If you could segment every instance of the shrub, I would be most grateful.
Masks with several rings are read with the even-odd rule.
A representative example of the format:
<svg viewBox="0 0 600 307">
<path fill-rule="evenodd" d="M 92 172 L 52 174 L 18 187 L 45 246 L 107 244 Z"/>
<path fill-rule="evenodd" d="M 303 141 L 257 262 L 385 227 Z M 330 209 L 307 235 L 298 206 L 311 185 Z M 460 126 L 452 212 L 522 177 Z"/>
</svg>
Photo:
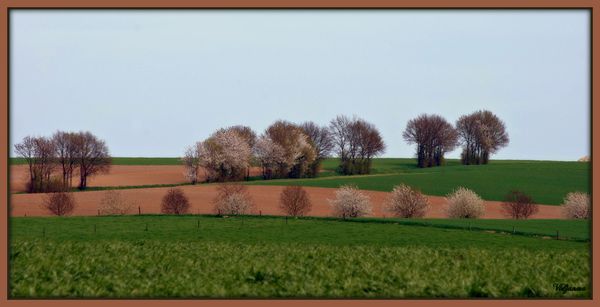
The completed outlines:
<svg viewBox="0 0 600 307">
<path fill-rule="evenodd" d="M 345 218 L 351 218 L 363 216 L 371 213 L 371 206 L 369 197 L 361 192 L 356 186 L 341 186 L 335 193 L 335 200 L 329 200 L 329 202 L 332 207 L 334 212 L 334 216 Z"/>
<path fill-rule="evenodd" d="M 113 190 L 109 190 L 104 192 L 103 198 L 100 201 L 99 214 L 104 215 L 123 215 L 129 213 L 132 207 L 132 203 L 127 201 L 122 195 L 120 191 Z"/>
<path fill-rule="evenodd" d="M 51 193 L 46 195 L 43 202 L 43 207 L 47 209 L 51 213 L 55 215 L 60 216 L 70 215 L 74 209 L 76 205 L 75 199 L 71 193 L 61 192 L 57 192 L 55 193 Z"/>
<path fill-rule="evenodd" d="M 428 198 L 419 191 L 407 185 L 402 184 L 395 187 L 386 201 L 384 205 L 386 210 L 395 216 L 404 218 L 423 217 L 429 208 Z"/>
<path fill-rule="evenodd" d="M 215 206 L 214 208 L 215 212 L 221 215 L 234 215 L 247 214 L 252 212 L 254 208 L 254 204 L 252 199 L 247 190 L 247 186 L 237 183 L 228 183 L 224 184 L 220 184 L 217 188 L 218 193 L 213 202 Z"/>
<path fill-rule="evenodd" d="M 185 195 L 182 189 L 178 188 L 173 188 L 168 190 L 165 196 L 163 197 L 161 205 L 161 212 L 167 214 L 184 214 L 188 212 L 190 205 L 190 203 L 188 199 Z"/>
<path fill-rule="evenodd" d="M 448 208 L 447 213 L 450 218 L 477 218 L 483 215 L 485 210 L 483 200 L 474 192 L 468 189 L 460 187 L 452 193 L 447 196 L 448 204 Z"/>
<path fill-rule="evenodd" d="M 305 189 L 300 186 L 287 186 L 282 190 L 280 197 L 280 208 L 287 214 L 291 216 L 303 216 L 309 212 L 312 206 L 309 196 Z"/>
<path fill-rule="evenodd" d="M 588 193 L 578 192 L 567 193 L 562 206 L 564 215 L 568 218 L 573 219 L 588 219 L 590 216 L 590 199 Z"/>
<path fill-rule="evenodd" d="M 509 192 L 505 197 L 505 201 L 502 205 L 506 216 L 516 219 L 527 219 L 532 215 L 538 212 L 539 209 L 537 204 L 535 204 L 532 198 L 526 194 L 517 190 Z"/>
</svg>

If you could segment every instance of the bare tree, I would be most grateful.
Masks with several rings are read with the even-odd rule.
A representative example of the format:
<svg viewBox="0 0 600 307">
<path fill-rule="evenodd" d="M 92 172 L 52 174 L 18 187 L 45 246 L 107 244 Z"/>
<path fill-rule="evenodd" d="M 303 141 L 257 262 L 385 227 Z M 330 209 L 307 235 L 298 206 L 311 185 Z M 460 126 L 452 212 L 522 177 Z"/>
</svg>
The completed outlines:
<svg viewBox="0 0 600 307">
<path fill-rule="evenodd" d="M 74 142 L 76 149 L 77 165 L 79 166 L 80 180 L 78 188 L 81 190 L 87 189 L 88 178 L 100 173 L 108 172 L 109 168 L 110 168 L 111 158 L 109 154 L 108 149 L 104 141 L 97 138 L 96 136 L 89 132 L 78 132 L 74 138 Z"/>
<path fill-rule="evenodd" d="M 316 156 L 316 160 L 310 165 L 311 173 L 311 177 L 315 177 L 318 175 L 322 161 L 329 156 L 334 146 L 330 131 L 329 131 L 328 127 L 322 127 L 311 121 L 309 121 L 301 124 L 300 126 L 308 137 L 309 141 L 313 146 L 315 150 Z"/>
<path fill-rule="evenodd" d="M 537 204 L 535 204 L 532 198 L 526 194 L 520 191 L 510 191 L 505 197 L 503 204 L 504 213 L 509 217 L 516 219 L 527 219 L 532 215 L 538 212 L 539 209 Z"/>
<path fill-rule="evenodd" d="M 27 192 L 46 192 L 55 191 L 57 187 L 55 187 L 51 181 L 51 177 L 52 173 L 55 168 L 55 161 L 54 154 L 55 148 L 53 143 L 50 139 L 43 137 L 34 137 L 26 136 L 21 143 L 15 145 L 15 150 L 18 155 L 26 160 L 29 170 L 29 180 L 27 184 Z"/>
<path fill-rule="evenodd" d="M 444 157 L 445 153 L 453 150 L 457 143 L 458 135 L 455 129 L 442 117 L 438 115 L 431 115 L 423 114 L 409 121 L 403 133 L 404 140 L 408 143 L 417 145 L 417 163 L 419 167 L 426 167 L 439 166 L 445 163 Z"/>
<path fill-rule="evenodd" d="M 178 188 L 170 188 L 167 192 L 163 198 L 161 204 L 161 212 L 167 214 L 174 214 L 178 215 L 187 213 L 189 211 L 190 203 L 188 199 L 185 195 L 182 189 Z"/>
<path fill-rule="evenodd" d="M 63 187 L 66 191 L 72 187 L 72 183 L 73 173 L 77 165 L 77 150 L 75 142 L 76 134 L 71 132 L 58 131 L 51 137 L 54 144 L 56 157 L 57 161 L 61 168 L 62 172 L 62 181 Z"/>
<path fill-rule="evenodd" d="M 42 206 L 48 210 L 51 213 L 55 215 L 60 216 L 70 215 L 74 209 L 76 205 L 75 199 L 71 193 L 61 192 L 57 192 L 44 195 L 44 200 Z"/>
<path fill-rule="evenodd" d="M 509 143 L 509 137 L 504 122 L 491 112 L 486 110 L 480 110 L 469 115 L 461 116 L 456 124 L 461 143 L 463 146 L 463 151 L 461 155 L 461 159 L 462 163 L 467 165 L 472 164 L 487 164 L 490 156 Z"/>
<path fill-rule="evenodd" d="M 339 172 L 346 175 L 357 174 L 370 174 L 372 158 L 382 154 L 385 150 L 385 144 L 379 132 L 374 125 L 356 117 L 352 119 L 341 115 L 330 121 L 330 130 L 335 150 L 340 158 Z"/>
<path fill-rule="evenodd" d="M 309 196 L 305 189 L 300 186 L 286 186 L 283 190 L 280 195 L 280 207 L 282 211 L 291 216 L 302 216 L 308 213 L 312 206 Z"/>
<path fill-rule="evenodd" d="M 185 173 L 184 174 L 190 183 L 195 184 L 198 182 L 199 173 L 201 162 L 200 158 L 200 154 L 202 150 L 202 142 L 198 142 L 193 146 L 187 147 L 184 155 L 181 159 L 185 169 Z"/>
</svg>

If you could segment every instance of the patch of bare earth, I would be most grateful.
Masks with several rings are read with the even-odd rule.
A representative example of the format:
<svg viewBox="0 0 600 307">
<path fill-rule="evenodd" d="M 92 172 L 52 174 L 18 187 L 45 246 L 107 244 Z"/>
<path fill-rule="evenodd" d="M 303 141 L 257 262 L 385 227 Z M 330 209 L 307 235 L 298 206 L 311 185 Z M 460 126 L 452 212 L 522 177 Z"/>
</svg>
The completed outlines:
<svg viewBox="0 0 600 307">
<path fill-rule="evenodd" d="M 284 186 L 248 186 L 249 192 L 256 204 L 256 214 L 273 215 L 284 215 L 279 208 L 279 196 Z M 136 189 L 122 190 L 122 195 L 138 204 L 142 214 L 155 214 L 160 213 L 160 201 L 169 188 L 146 188 L 144 189 Z M 216 185 L 180 186 L 191 201 L 190 214 L 214 214 L 212 201 L 216 195 Z M 41 207 L 43 194 L 11 194 L 12 216 L 47 216 L 48 212 Z M 332 211 L 327 200 L 334 198 L 335 189 L 326 188 L 305 187 L 313 204 L 309 216 L 332 216 Z M 73 215 L 97 215 L 99 203 L 105 191 L 74 192 L 77 205 Z M 373 212 L 371 216 L 380 217 L 390 217 L 390 214 L 382 210 L 383 203 L 389 192 L 363 191 L 370 196 L 373 207 Z M 429 218 L 446 218 L 445 210 L 447 205 L 444 197 L 434 196 L 428 196 L 432 207 L 425 216 Z M 563 219 L 560 206 L 540 205 L 540 211 L 531 218 L 544 219 Z M 481 218 L 494 219 L 507 218 L 502 212 L 501 202 L 493 201 L 486 201 L 486 214 Z M 133 214 L 138 214 L 138 205 L 129 212 Z"/>
<path fill-rule="evenodd" d="M 178 184 L 187 182 L 184 176 L 184 167 L 181 165 L 112 165 L 108 174 L 99 174 L 88 179 L 88 186 L 93 187 L 137 186 L 144 185 L 167 184 Z M 28 179 L 28 169 L 26 165 L 16 165 L 10 167 L 10 182 L 11 192 L 20 192 L 25 191 L 26 183 Z M 254 176 L 262 174 L 260 168 L 252 168 L 250 175 Z M 74 185 L 76 185 L 78 177 L 76 173 L 73 180 Z M 202 169 L 199 174 L 205 174 Z M 200 180 L 204 180 L 203 176 Z"/>
</svg>

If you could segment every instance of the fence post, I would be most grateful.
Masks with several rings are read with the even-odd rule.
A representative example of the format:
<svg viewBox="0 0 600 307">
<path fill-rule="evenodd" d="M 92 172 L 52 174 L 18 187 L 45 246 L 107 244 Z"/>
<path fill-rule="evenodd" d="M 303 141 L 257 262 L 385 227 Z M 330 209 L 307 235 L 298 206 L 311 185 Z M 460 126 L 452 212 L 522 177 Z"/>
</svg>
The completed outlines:
<svg viewBox="0 0 600 307">
<path fill-rule="evenodd" d="M 259 216 L 262 216 L 262 212 L 263 211 L 259 210 Z"/>
<path fill-rule="evenodd" d="M 100 216 L 100 210 L 98 208 L 98 216 Z"/>
<path fill-rule="evenodd" d="M 141 206 L 138 206 L 138 215 L 141 215 Z"/>
</svg>

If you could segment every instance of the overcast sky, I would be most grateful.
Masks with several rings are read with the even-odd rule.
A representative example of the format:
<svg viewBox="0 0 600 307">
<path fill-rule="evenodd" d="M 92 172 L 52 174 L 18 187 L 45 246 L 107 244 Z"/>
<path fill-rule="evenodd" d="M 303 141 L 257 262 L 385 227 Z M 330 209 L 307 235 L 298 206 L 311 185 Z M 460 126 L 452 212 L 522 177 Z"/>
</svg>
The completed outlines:
<svg viewBox="0 0 600 307">
<path fill-rule="evenodd" d="M 589 12 L 581 10 L 492 11 L 424 10 L 189 10 L 147 11 L 10 10 L 10 123 L 12 143 L 28 135 L 49 135 L 58 130 L 89 130 L 106 141 L 113 156 L 180 156 L 186 146 L 205 138 L 218 128 L 238 124 L 248 125 L 260 133 L 274 120 L 283 119 L 295 122 L 311 120 L 324 125 L 338 114 L 357 115 L 379 127 L 387 146 L 386 157 L 412 157 L 415 149 L 404 142 L 401 135 L 408 120 L 423 113 L 438 113 L 454 124 L 459 116 L 480 109 L 489 109 L 505 121 L 511 140 L 494 158 L 514 159 L 575 160 L 589 153 L 589 21 Z M 458 148 L 448 156 L 459 157 Z"/>
</svg>

